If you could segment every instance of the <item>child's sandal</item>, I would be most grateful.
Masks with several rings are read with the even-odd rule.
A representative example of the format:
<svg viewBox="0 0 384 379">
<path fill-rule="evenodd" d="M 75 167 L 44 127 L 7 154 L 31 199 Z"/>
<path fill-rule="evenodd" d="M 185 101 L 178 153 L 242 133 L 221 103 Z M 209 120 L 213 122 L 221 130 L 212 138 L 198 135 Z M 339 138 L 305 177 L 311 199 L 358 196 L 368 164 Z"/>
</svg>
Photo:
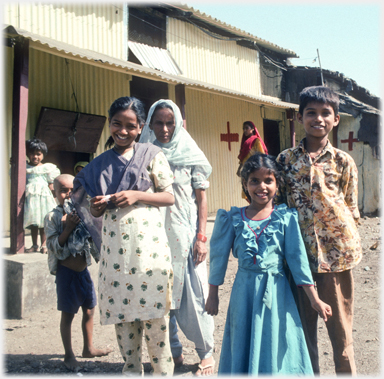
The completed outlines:
<svg viewBox="0 0 384 379">
<path fill-rule="evenodd" d="M 47 254 L 48 251 L 47 250 L 46 246 L 41 246 L 41 248 L 40 252 L 43 254 Z"/>
<path fill-rule="evenodd" d="M 24 252 L 27 253 L 32 253 L 39 252 L 39 250 L 37 249 L 39 249 L 38 245 L 34 245 L 28 249 L 25 249 Z"/>
</svg>

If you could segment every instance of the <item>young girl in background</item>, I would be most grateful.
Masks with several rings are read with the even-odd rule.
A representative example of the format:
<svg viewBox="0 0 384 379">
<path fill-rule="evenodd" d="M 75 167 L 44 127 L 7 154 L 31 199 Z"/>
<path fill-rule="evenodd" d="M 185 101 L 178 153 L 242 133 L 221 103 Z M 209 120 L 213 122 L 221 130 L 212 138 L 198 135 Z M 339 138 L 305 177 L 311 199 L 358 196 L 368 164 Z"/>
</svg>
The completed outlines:
<svg viewBox="0 0 384 379">
<path fill-rule="evenodd" d="M 238 157 L 239 161 L 239 166 L 237 174 L 240 178 L 241 175 L 241 170 L 244 164 L 250 157 L 256 153 L 268 154 L 268 150 L 257 129 L 253 122 L 249 121 L 245 121 L 243 124 L 243 133 L 240 150 Z M 247 197 L 242 190 L 242 198 L 248 201 Z"/>
<path fill-rule="evenodd" d="M 46 237 L 44 231 L 44 219 L 46 214 L 54 209 L 57 205 L 52 194 L 53 188 L 53 181 L 61 173 L 55 164 L 42 162 L 48 151 L 46 144 L 37 138 L 34 138 L 26 141 L 26 153 L 29 160 L 26 170 L 26 185 L 24 211 L 24 229 L 30 229 L 33 246 L 25 251 L 27 253 L 36 252 L 47 253 L 46 242 Z M 39 232 L 41 245 L 39 250 L 38 241 L 38 236 Z"/>
<path fill-rule="evenodd" d="M 74 174 L 75 176 L 90 162 L 85 161 L 80 161 L 76 163 L 74 167 Z"/>
<path fill-rule="evenodd" d="M 103 325 L 114 324 L 118 343 L 124 362 L 123 373 L 129 375 L 139 375 L 143 373 L 142 358 L 142 337 L 144 333 L 153 369 L 155 375 L 173 375 L 173 364 L 169 340 L 169 318 L 168 313 L 171 299 L 172 269 L 169 247 L 159 207 L 171 205 L 175 202 L 172 188 L 173 176 L 167 160 L 159 147 L 150 144 L 134 143 L 145 121 L 143 104 L 137 98 L 123 97 L 116 100 L 111 106 L 109 112 L 109 126 L 113 148 L 98 156 L 79 172 L 75 178 L 72 198 L 80 216 L 85 223 L 101 253 L 99 275 L 99 297 L 100 321 Z M 91 197 L 89 210 L 93 218 L 87 213 L 85 193 Z"/>
<path fill-rule="evenodd" d="M 259 133 L 256 127 L 253 122 L 249 121 L 245 121 L 243 124 L 243 133 L 239 155 L 238 154 L 239 163 L 243 165 L 247 161 L 249 157 L 256 153 L 261 153 L 268 154 L 268 150 Z"/>
<path fill-rule="evenodd" d="M 314 287 L 305 249 L 300 231 L 296 209 L 288 209 L 285 204 L 275 205 L 274 200 L 278 186 L 282 181 L 278 165 L 272 157 L 264 154 L 254 154 L 245 164 L 241 173 L 243 189 L 250 202 L 249 206 L 242 208 L 232 207 L 230 211 L 219 210 L 216 217 L 210 248 L 210 290 L 205 309 L 208 313 L 214 315 L 218 314 L 218 286 L 223 283 L 231 249 L 239 265 L 231 295 L 224 334 L 218 374 L 287 374 L 314 375 L 299 316 L 289 284 L 283 270 L 283 261 L 286 260 L 295 280 L 296 285 L 303 287 L 310 300 L 312 306 L 326 322 L 332 312 L 330 306 L 320 300 Z"/>
</svg>

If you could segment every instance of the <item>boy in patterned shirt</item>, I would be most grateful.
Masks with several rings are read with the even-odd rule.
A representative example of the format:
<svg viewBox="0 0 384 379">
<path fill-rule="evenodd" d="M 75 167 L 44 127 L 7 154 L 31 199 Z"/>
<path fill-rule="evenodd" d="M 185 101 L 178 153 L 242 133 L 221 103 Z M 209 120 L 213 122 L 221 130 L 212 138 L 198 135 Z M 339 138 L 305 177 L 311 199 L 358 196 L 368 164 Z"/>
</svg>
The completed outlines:
<svg viewBox="0 0 384 379">
<path fill-rule="evenodd" d="M 297 119 L 304 127 L 306 136 L 297 147 L 285 150 L 278 155 L 277 160 L 282 165 L 286 184 L 284 190 L 288 206 L 297 208 L 302 235 L 304 240 L 313 277 L 321 300 L 332 306 L 333 316 L 326 323 L 329 337 L 333 347 L 335 368 L 336 373 L 356 374 L 352 337 L 353 299 L 354 288 L 352 270 L 362 259 L 362 251 L 357 226 L 360 215 L 358 208 L 358 171 L 353 158 L 345 152 L 333 147 L 327 138 L 332 129 L 338 125 L 340 118 L 338 113 L 339 103 L 338 95 L 332 89 L 322 86 L 306 87 L 300 94 L 300 104 Z M 317 325 L 318 315 L 310 305 L 303 290 L 297 289 L 297 302 L 314 372 L 319 374 L 319 365 L 317 341 Z"/>
</svg>

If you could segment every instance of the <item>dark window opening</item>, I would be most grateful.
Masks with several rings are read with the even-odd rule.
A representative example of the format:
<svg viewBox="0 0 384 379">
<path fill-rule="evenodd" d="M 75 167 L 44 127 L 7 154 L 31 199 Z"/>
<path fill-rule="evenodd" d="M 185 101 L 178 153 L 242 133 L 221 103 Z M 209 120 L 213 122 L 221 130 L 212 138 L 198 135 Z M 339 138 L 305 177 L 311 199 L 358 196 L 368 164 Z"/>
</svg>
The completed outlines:
<svg viewBox="0 0 384 379">
<path fill-rule="evenodd" d="M 134 76 L 130 83 L 130 92 L 131 96 L 135 97 L 142 101 L 145 109 L 145 112 L 147 115 L 150 108 L 153 103 L 160 99 L 168 99 L 168 83 L 158 82 L 139 77 Z"/>
<path fill-rule="evenodd" d="M 148 7 L 134 7 L 128 6 L 128 39 L 131 41 L 144 44 L 155 47 L 166 49 L 166 16 L 152 8 Z M 131 57 L 129 57 L 129 61 L 131 61 Z"/>
<path fill-rule="evenodd" d="M 276 157 L 280 152 L 280 143 L 279 126 L 279 122 L 274 120 L 263 119 L 263 126 L 264 142 L 268 150 L 268 154 Z"/>
</svg>

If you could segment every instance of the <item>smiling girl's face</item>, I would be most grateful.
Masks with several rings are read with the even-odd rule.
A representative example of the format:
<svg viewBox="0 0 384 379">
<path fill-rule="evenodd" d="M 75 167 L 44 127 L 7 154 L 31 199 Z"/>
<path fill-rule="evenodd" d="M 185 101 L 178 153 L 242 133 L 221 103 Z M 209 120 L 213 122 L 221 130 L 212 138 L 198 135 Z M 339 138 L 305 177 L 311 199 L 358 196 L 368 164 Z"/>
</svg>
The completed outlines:
<svg viewBox="0 0 384 379">
<path fill-rule="evenodd" d="M 112 118 L 109 118 L 109 124 L 110 132 L 115 144 L 115 149 L 118 153 L 123 154 L 132 148 L 135 143 L 136 138 L 141 132 L 142 127 L 139 123 L 136 116 L 135 112 L 129 109 L 117 112 Z"/>
<path fill-rule="evenodd" d="M 276 179 L 273 173 L 268 169 L 263 167 L 250 173 L 247 182 L 243 184 L 245 188 L 248 192 L 251 198 L 251 204 L 257 208 L 273 208 L 273 200 L 277 190 L 277 184 Z"/>
<path fill-rule="evenodd" d="M 34 150 L 34 151 L 29 153 L 28 155 L 29 163 L 32 166 L 37 166 L 42 165 L 42 161 L 44 157 L 44 155 L 42 151 L 40 150 Z"/>
</svg>

